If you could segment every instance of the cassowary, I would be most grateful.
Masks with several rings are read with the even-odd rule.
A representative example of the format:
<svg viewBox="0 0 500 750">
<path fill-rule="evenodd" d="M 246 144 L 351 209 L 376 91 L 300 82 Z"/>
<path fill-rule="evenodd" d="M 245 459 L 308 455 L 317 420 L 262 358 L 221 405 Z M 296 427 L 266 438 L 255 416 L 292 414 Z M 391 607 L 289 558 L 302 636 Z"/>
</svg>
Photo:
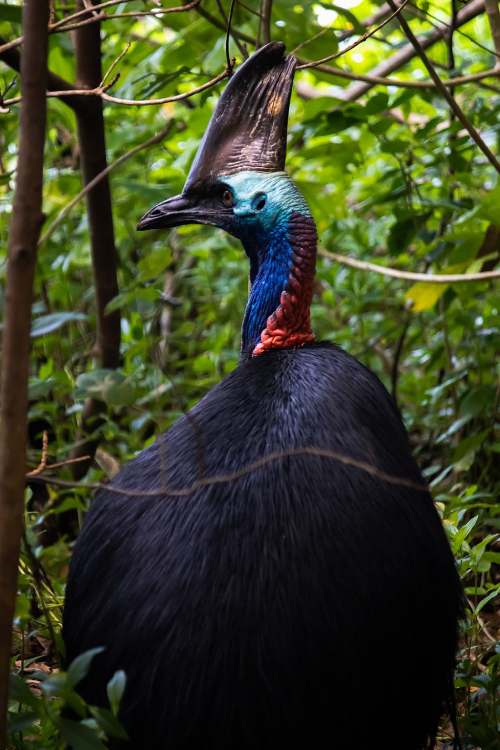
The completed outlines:
<svg viewBox="0 0 500 750">
<path fill-rule="evenodd" d="M 128 679 L 121 709 L 121 718 L 136 750 L 281 750 L 292 748 L 416 750 L 431 746 L 441 714 L 450 702 L 461 593 L 454 562 L 438 515 L 410 451 L 407 435 L 394 402 L 376 376 L 338 346 L 314 342 L 310 313 L 316 251 L 316 228 L 306 202 L 284 170 L 288 111 L 295 61 L 279 43 L 271 43 L 247 60 L 229 82 L 216 108 L 181 195 L 159 203 L 140 220 L 139 230 L 195 223 L 216 225 L 240 239 L 249 259 L 251 287 L 243 324 L 241 361 L 235 370 L 153 445 L 128 464 L 94 500 L 74 550 L 67 590 L 63 629 L 68 661 L 87 649 L 104 645 L 81 689 L 91 703 L 105 703 L 105 684 L 116 670 L 124 669 Z"/>
</svg>

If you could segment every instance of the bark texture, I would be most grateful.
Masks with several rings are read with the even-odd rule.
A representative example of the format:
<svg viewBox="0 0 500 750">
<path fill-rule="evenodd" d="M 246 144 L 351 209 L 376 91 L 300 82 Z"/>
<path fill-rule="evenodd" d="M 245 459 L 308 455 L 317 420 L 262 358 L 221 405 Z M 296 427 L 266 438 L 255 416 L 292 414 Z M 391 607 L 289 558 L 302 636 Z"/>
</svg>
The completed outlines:
<svg viewBox="0 0 500 750">
<path fill-rule="evenodd" d="M 17 583 L 17 573 L 22 525 L 26 462 L 27 404 L 27 388 L 29 364 L 31 314 L 34 276 L 38 238 L 43 218 L 42 209 L 43 158 L 46 121 L 46 99 L 49 2 L 45 0 L 24 0 L 23 27 L 24 40 L 21 73 L 22 102 L 20 116 L 19 153 L 16 184 L 9 240 L 2 359 L 0 405 L 0 749 L 5 747 L 8 678 L 11 643 L 11 626 L 14 612 Z"/>
<path fill-rule="evenodd" d="M 86 195 L 96 299 L 97 323 L 97 359 L 101 368 L 118 368 L 120 357 L 120 310 L 115 311 L 107 315 L 105 311 L 106 305 L 118 294 L 117 271 L 117 256 L 115 244 L 110 186 L 107 176 L 95 185 Z M 104 118 L 102 100 L 97 97 L 88 97 L 85 109 L 77 113 L 81 166 L 85 186 L 107 167 Z M 95 88 L 102 80 L 100 25 L 95 23 L 77 29 L 74 34 L 77 70 L 77 87 Z M 90 398 L 85 404 L 82 422 L 82 433 L 91 434 L 103 419 L 104 405 Z M 93 438 L 81 440 L 72 457 L 87 455 L 93 458 L 98 442 Z M 84 476 L 90 462 L 75 463 L 74 473 L 76 477 Z M 79 7 L 85 7 L 80 0 Z"/>
</svg>

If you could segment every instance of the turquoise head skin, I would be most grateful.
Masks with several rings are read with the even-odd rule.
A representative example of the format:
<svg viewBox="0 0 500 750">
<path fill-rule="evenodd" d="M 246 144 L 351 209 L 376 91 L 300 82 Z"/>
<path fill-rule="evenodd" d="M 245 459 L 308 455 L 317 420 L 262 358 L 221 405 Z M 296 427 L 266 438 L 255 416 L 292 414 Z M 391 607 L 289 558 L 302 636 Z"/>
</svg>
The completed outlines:
<svg viewBox="0 0 500 750">
<path fill-rule="evenodd" d="M 223 198 L 226 204 L 231 202 L 233 215 L 230 228 L 224 227 L 241 240 L 250 261 L 250 274 L 251 288 L 242 329 L 242 352 L 251 353 L 259 341 L 268 318 L 278 307 L 282 291 L 286 289 L 292 265 L 293 248 L 291 241 L 290 218 L 298 214 L 311 220 L 311 214 L 304 198 L 285 172 L 268 173 L 250 172 L 241 172 L 230 176 L 221 176 L 220 180 L 224 187 Z"/>
<path fill-rule="evenodd" d="M 233 200 L 233 211 L 235 222 L 233 233 L 238 236 L 242 234 L 259 235 L 272 232 L 279 225 L 284 226 L 287 222 L 291 213 L 296 212 L 308 217 L 311 215 L 305 200 L 286 172 L 265 173 L 244 171 L 233 175 L 220 177 L 220 182 L 230 190 Z"/>
</svg>

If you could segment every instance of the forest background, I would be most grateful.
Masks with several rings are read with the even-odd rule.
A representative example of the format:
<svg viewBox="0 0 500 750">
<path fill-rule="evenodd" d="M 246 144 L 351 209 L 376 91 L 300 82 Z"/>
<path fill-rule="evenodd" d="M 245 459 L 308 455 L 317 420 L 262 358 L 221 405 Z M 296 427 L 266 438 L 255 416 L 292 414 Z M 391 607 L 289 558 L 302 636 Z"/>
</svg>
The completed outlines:
<svg viewBox="0 0 500 750">
<path fill-rule="evenodd" d="M 499 299 L 495 268 L 500 252 L 499 116 L 500 106 L 500 14 L 497 0 L 441 0 L 298 2 L 291 0 L 196 0 L 177 7 L 166 0 L 92 2 L 80 0 L 0 1 L 0 293 L 4 310 L 0 450 L 0 748 L 2 739 L 8 668 L 11 672 L 8 723 L 8 748 L 99 750 L 122 731 L 116 714 L 126 678 L 119 672 L 108 686 L 109 710 L 85 705 L 74 690 L 91 660 L 92 653 L 60 672 L 61 610 L 71 549 L 95 486 L 152 441 L 237 365 L 239 332 L 247 291 L 247 264 L 240 244 L 214 228 L 188 227 L 140 235 L 135 222 L 152 204 L 179 191 L 225 79 L 257 45 L 279 39 L 300 58 L 291 107 L 287 167 L 312 207 L 321 242 L 312 316 L 318 338 L 337 343 L 375 371 L 398 401 L 416 454 L 446 526 L 465 588 L 467 606 L 456 673 L 459 725 L 465 748 L 498 749 L 500 713 L 499 580 L 500 443 L 494 432 L 498 401 Z M 398 681 L 412 656 L 411 643 L 397 664 L 387 663 Z M 444 723 L 440 733 L 441 747 L 449 747 L 452 728 Z M 60 712 L 68 703 L 79 718 L 71 719 Z M 367 679 L 374 690 L 378 679 L 367 666 Z M 144 665 L 155 658 L 153 643 Z"/>
</svg>

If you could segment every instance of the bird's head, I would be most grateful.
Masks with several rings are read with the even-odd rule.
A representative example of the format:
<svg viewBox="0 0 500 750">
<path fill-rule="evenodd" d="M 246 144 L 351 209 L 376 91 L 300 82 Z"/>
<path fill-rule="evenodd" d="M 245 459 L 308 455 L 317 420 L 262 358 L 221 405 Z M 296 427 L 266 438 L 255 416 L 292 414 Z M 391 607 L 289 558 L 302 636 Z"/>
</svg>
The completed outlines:
<svg viewBox="0 0 500 750">
<path fill-rule="evenodd" d="M 254 356 L 273 348 L 296 347 L 310 343 L 314 338 L 310 324 L 310 313 L 316 254 L 316 230 L 306 202 L 284 170 L 285 165 L 288 112 L 296 60 L 291 56 L 286 57 L 283 43 L 270 43 L 256 52 L 238 69 L 221 96 L 194 161 L 181 195 L 162 201 L 145 214 L 137 227 L 142 230 L 194 223 L 214 225 L 241 239 L 249 258 L 251 288 L 242 329 L 242 353 Z"/>
<path fill-rule="evenodd" d="M 294 210 L 300 208 L 308 213 L 305 203 L 284 170 L 285 160 L 288 112 L 296 58 L 286 57 L 283 43 L 271 43 L 260 49 L 241 66 L 228 84 L 217 105 L 195 159 L 181 195 L 160 202 L 144 215 L 137 226 L 140 230 L 171 227 L 193 223 L 215 225 L 246 242 L 270 231 Z"/>
</svg>

